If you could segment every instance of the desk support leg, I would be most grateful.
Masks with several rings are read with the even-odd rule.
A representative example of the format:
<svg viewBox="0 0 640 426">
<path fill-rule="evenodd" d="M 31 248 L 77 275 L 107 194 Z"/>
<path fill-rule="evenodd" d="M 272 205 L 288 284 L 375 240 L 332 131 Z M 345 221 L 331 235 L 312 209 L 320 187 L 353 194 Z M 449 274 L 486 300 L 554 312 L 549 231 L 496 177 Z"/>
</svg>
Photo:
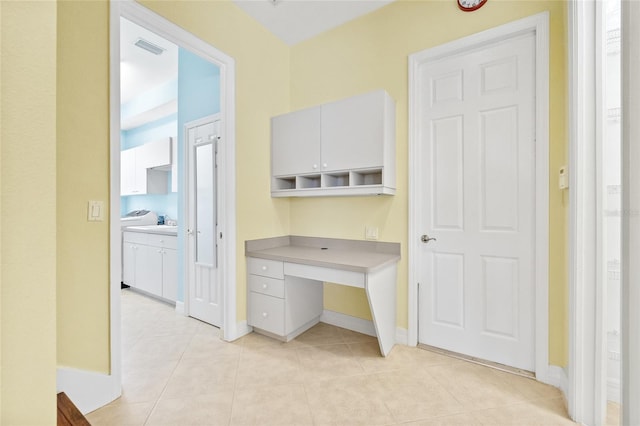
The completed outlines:
<svg viewBox="0 0 640 426">
<path fill-rule="evenodd" d="M 381 352 L 385 357 L 389 354 L 395 343 L 396 317 L 396 293 L 397 265 L 393 265 L 372 273 L 368 273 L 366 281 L 365 288 Z"/>
</svg>

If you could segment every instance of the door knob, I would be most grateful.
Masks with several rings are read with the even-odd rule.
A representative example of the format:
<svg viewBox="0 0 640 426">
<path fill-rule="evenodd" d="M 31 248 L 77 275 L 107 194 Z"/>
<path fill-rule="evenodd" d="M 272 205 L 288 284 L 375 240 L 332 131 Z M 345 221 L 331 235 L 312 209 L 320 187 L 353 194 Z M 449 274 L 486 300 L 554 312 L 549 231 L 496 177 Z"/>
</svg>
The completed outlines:
<svg viewBox="0 0 640 426">
<path fill-rule="evenodd" d="M 434 240 L 432 241 L 437 241 L 437 239 L 436 238 L 432 238 L 425 234 L 421 236 L 421 241 L 424 243 L 429 243 L 427 242 Z"/>
</svg>

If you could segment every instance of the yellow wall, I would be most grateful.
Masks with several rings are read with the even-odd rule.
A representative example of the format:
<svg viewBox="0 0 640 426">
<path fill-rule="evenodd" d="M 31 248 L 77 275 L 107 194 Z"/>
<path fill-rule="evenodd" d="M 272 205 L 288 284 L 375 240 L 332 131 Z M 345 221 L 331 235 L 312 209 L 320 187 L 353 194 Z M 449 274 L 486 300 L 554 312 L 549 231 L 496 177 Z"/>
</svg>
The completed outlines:
<svg viewBox="0 0 640 426">
<path fill-rule="evenodd" d="M 1 59 L 0 96 L 0 241 L 1 261 L 0 270 L 1 298 L 0 339 L 2 343 L 0 375 L 1 396 L 0 405 L 0 425 L 35 425 L 56 424 L 56 211 L 56 138 L 56 2 L 11 2 L 1 1 L 0 6 Z"/>
<path fill-rule="evenodd" d="M 562 1 L 491 1 L 473 14 L 459 11 L 454 1 L 398 1 L 375 12 L 296 46 L 291 50 L 291 106 L 292 110 L 345 97 L 380 88 L 385 88 L 397 102 L 397 194 L 392 197 L 297 199 L 291 201 L 291 234 L 363 239 L 365 225 L 379 227 L 380 240 L 401 242 L 403 258 L 399 264 L 397 325 L 407 327 L 407 293 L 408 271 L 407 261 L 408 203 L 408 77 L 408 55 L 431 47 L 546 10 L 550 11 L 550 311 L 550 363 L 564 366 L 567 360 L 566 295 L 567 282 L 566 263 L 567 228 L 565 221 L 568 203 L 555 185 L 557 169 L 566 162 L 567 141 L 566 136 L 565 7 Z M 369 319 L 365 293 L 337 286 L 325 286 L 325 308 Z"/>
<path fill-rule="evenodd" d="M 109 109 L 108 1 L 58 1 L 57 74 L 57 299 L 58 365 L 109 373 L 109 218 L 107 213 L 103 222 L 87 222 L 87 201 L 102 200 L 108 205 L 109 195 Z"/>
</svg>

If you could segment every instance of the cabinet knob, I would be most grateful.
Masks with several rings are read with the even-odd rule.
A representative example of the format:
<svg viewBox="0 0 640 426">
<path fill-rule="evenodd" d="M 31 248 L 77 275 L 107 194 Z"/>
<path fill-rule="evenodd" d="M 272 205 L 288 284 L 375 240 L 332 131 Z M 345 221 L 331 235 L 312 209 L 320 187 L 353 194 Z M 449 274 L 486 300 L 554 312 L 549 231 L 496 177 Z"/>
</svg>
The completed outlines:
<svg viewBox="0 0 640 426">
<path fill-rule="evenodd" d="M 328 166 L 328 164 L 327 163 L 323 163 L 323 168 L 327 168 Z"/>
<path fill-rule="evenodd" d="M 263 318 L 267 318 L 268 317 L 268 313 L 267 312 L 263 312 L 262 315 Z"/>
<path fill-rule="evenodd" d="M 263 284 L 262 287 L 263 289 L 267 289 L 268 287 L 268 285 L 267 284 Z"/>
<path fill-rule="evenodd" d="M 268 269 L 267 266 L 262 266 L 262 270 L 265 271 Z"/>
<path fill-rule="evenodd" d="M 158 253 L 162 253 L 162 250 L 158 249 L 157 251 Z"/>
<path fill-rule="evenodd" d="M 313 168 L 314 170 L 318 168 L 318 165 L 317 164 L 313 164 Z"/>
</svg>

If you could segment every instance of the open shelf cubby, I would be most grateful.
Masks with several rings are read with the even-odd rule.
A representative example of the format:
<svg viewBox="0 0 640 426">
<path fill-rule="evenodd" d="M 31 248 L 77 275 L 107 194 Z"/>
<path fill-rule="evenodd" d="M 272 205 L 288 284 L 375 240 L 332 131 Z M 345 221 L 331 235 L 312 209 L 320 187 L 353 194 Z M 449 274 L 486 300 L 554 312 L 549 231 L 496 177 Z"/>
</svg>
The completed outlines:
<svg viewBox="0 0 640 426">
<path fill-rule="evenodd" d="M 321 188 L 321 175 L 317 175 L 299 176 L 297 178 L 297 188 L 301 189 L 306 188 Z"/>
<path fill-rule="evenodd" d="M 382 184 L 382 169 L 371 169 L 373 170 L 351 171 L 351 186 L 377 185 Z"/>
<path fill-rule="evenodd" d="M 322 187 L 348 187 L 350 182 L 350 177 L 349 172 L 342 172 L 338 173 L 329 173 L 323 175 L 323 180 Z"/>
<path fill-rule="evenodd" d="M 293 177 L 289 177 L 275 178 L 274 181 L 274 185 L 277 190 L 281 190 L 296 189 L 296 178 L 295 176 Z"/>
</svg>

